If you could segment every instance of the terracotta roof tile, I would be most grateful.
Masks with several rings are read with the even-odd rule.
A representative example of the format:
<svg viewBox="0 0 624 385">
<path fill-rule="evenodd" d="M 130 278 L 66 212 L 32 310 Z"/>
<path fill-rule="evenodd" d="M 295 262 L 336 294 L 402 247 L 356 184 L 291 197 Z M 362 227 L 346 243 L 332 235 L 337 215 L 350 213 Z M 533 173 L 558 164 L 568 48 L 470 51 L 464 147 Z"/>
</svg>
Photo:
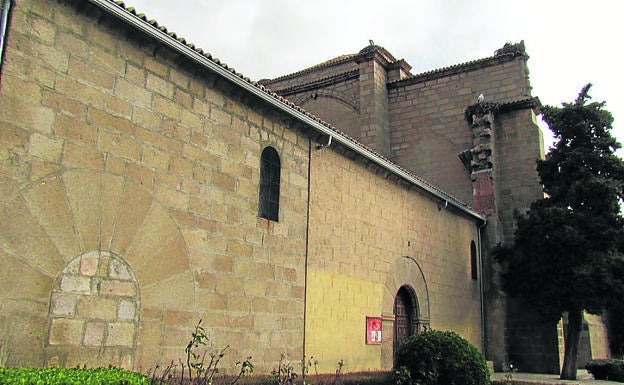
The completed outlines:
<svg viewBox="0 0 624 385">
<path fill-rule="evenodd" d="M 434 77 L 445 76 L 452 73 L 480 68 L 494 62 L 501 60 L 507 61 L 519 56 L 529 57 L 525 52 L 524 41 L 517 44 L 512 44 L 508 43 L 502 48 L 496 51 L 494 55 L 487 57 L 466 62 L 452 65 L 428 71 L 413 75 L 404 79 L 397 80 L 391 83 L 392 84 L 417 80 L 421 80 Z"/>
<path fill-rule="evenodd" d="M 152 19 L 148 19 L 143 13 L 138 13 L 134 7 L 126 7 L 123 1 L 115 0 L 104 0 L 115 5 L 148 23 L 153 27 L 168 35 L 182 44 L 196 52 L 262 91 L 293 109 L 322 125 L 353 144 L 389 164 L 392 164 L 396 169 L 401 171 L 415 180 L 453 201 L 460 206 L 473 210 L 470 206 L 424 180 L 410 171 L 398 165 L 378 152 L 345 133 L 314 115 L 308 112 L 301 107 L 272 91 L 261 83 L 252 81 L 247 77 L 237 72 L 232 68 L 223 63 L 218 59 L 191 44 L 184 39 Z M 316 66 L 307 69 L 299 72 L 311 71 L 320 67 L 333 65 L 351 60 L 358 55 L 354 54 L 352 55 L 343 55 L 327 61 Z M 369 160 L 373 160 L 372 156 Z"/>
<path fill-rule="evenodd" d="M 270 79 L 263 79 L 259 81 L 259 83 L 268 84 L 290 78 L 296 77 L 301 75 L 307 73 L 315 71 L 319 69 L 325 68 L 344 63 L 352 60 L 359 55 L 356 54 L 345 54 L 328 60 L 324 62 L 318 64 L 311 67 L 306 68 L 293 73 L 280 76 L 276 78 Z"/>
</svg>

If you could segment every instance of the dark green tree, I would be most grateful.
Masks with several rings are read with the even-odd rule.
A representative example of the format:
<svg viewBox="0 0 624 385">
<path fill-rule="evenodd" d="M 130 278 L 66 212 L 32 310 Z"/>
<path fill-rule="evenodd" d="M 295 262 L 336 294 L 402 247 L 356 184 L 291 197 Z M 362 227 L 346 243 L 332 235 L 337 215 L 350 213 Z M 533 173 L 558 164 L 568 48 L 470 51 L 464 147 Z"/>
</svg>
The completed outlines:
<svg viewBox="0 0 624 385">
<path fill-rule="evenodd" d="M 614 153 L 621 146 L 610 133 L 613 120 L 611 113 L 604 109 L 604 102 L 589 102 L 589 84 L 583 88 L 574 103 L 565 103 L 560 107 L 545 106 L 542 111 L 544 120 L 554 134 L 556 142 L 544 160 L 538 160 L 537 169 L 546 197 L 532 203 L 527 213 L 517 215 L 515 237 L 511 244 L 497 246 L 493 253 L 505 268 L 503 275 L 504 288 L 511 296 L 521 298 L 547 321 L 555 322 L 567 313 L 568 324 L 564 344 L 565 351 L 561 379 L 576 379 L 578 345 L 584 311 L 597 315 L 622 300 L 624 293 L 624 219 L 621 215 L 620 207 L 624 193 L 624 162 Z"/>
</svg>

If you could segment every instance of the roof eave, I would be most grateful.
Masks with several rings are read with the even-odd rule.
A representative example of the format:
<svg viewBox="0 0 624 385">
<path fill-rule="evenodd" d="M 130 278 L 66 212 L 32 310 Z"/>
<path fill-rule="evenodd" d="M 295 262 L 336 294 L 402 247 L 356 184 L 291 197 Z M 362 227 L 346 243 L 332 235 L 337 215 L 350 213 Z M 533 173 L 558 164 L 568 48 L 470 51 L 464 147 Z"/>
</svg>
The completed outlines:
<svg viewBox="0 0 624 385">
<path fill-rule="evenodd" d="M 283 112 L 308 125 L 320 133 L 330 136 L 337 142 L 416 186 L 451 205 L 466 214 L 485 223 L 487 219 L 484 215 L 436 189 L 428 185 L 410 173 L 379 155 L 372 152 L 354 140 L 344 136 L 310 116 L 289 102 L 271 93 L 263 87 L 258 86 L 236 73 L 213 61 L 204 55 L 137 16 L 109 0 L 87 0 L 121 20 L 138 29 L 159 42 L 231 82 Z"/>
</svg>

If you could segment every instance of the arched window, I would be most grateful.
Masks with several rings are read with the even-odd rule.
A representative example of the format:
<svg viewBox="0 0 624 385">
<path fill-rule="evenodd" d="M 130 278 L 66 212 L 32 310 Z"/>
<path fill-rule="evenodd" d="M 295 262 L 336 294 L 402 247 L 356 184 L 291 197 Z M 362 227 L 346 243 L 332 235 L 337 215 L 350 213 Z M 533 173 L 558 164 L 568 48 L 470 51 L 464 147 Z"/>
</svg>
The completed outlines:
<svg viewBox="0 0 624 385">
<path fill-rule="evenodd" d="M 470 259 L 471 273 L 471 277 L 474 281 L 478 279 L 478 270 L 477 255 L 477 251 L 476 246 L 474 241 L 471 241 L 470 250 Z"/>
<path fill-rule="evenodd" d="M 274 221 L 278 221 L 279 215 L 280 181 L 280 172 L 281 168 L 279 155 L 273 147 L 266 147 L 261 154 L 260 177 L 258 215 L 263 218 Z"/>
</svg>

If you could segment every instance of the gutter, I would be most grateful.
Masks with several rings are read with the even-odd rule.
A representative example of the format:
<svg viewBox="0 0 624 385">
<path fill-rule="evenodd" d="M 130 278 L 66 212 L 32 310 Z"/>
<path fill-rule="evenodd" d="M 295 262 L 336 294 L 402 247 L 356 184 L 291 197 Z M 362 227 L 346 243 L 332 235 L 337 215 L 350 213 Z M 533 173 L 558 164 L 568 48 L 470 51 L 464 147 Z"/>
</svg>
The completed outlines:
<svg viewBox="0 0 624 385">
<path fill-rule="evenodd" d="M 124 8 L 109 0 L 88 0 L 88 1 L 124 22 L 138 29 L 159 42 L 238 86 L 279 110 L 306 124 L 321 133 L 327 135 L 354 152 L 370 160 L 385 169 L 433 195 L 443 201 L 447 201 L 452 206 L 472 217 L 486 223 L 486 217 L 477 211 L 468 207 L 424 182 L 402 168 L 364 147 L 354 140 L 344 136 L 309 116 L 305 113 L 294 108 L 287 103 L 279 99 L 237 74 L 217 63 L 163 31 L 155 27 L 148 22 L 133 14 Z"/>
</svg>

